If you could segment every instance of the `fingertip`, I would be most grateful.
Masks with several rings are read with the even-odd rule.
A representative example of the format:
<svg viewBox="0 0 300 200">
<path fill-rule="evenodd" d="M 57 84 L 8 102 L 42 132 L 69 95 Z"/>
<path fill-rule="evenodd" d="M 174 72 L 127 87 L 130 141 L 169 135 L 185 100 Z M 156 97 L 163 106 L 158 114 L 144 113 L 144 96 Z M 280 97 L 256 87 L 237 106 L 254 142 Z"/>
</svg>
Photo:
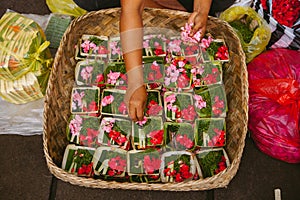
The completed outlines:
<svg viewBox="0 0 300 200">
<path fill-rule="evenodd" d="M 131 120 L 134 122 L 138 121 L 138 119 L 136 117 L 132 116 L 130 116 Z"/>
</svg>

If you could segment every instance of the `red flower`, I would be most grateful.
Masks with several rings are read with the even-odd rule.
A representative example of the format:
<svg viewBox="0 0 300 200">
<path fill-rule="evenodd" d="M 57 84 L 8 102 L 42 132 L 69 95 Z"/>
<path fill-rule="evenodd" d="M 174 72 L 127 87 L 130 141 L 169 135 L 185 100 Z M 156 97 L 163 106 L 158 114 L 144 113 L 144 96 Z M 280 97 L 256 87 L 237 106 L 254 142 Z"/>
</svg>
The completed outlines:
<svg viewBox="0 0 300 200">
<path fill-rule="evenodd" d="M 102 87 L 105 86 L 104 81 L 104 75 L 102 74 L 98 74 L 96 79 L 97 85 L 98 87 Z"/>
<path fill-rule="evenodd" d="M 181 73 L 183 74 L 180 74 L 177 81 L 178 81 L 177 84 L 178 87 L 180 88 L 184 88 L 188 86 L 190 81 L 190 79 L 187 75 L 186 73 Z"/>
<path fill-rule="evenodd" d="M 125 103 L 123 102 L 121 102 L 118 108 L 118 111 L 123 114 L 126 114 L 127 112 L 127 107 Z"/>
<path fill-rule="evenodd" d="M 272 14 L 275 20 L 276 20 L 281 24 L 290 27 L 292 27 L 299 17 L 300 11 L 300 1 L 298 0 L 273 0 L 272 3 Z"/>
<path fill-rule="evenodd" d="M 165 53 L 162 48 L 162 46 L 158 45 L 157 45 L 155 50 L 154 51 L 155 55 L 157 55 L 157 56 L 165 54 Z"/>
<path fill-rule="evenodd" d="M 115 171 L 110 169 L 108 171 L 108 175 L 111 176 L 112 176 L 116 175 Z"/>
<path fill-rule="evenodd" d="M 187 179 L 191 177 L 192 175 L 193 174 L 189 172 L 190 168 L 188 165 L 184 164 L 182 164 L 180 168 L 180 172 L 183 179 Z"/>
<path fill-rule="evenodd" d="M 175 179 L 176 182 L 180 182 L 184 181 L 184 180 L 192 177 L 194 175 L 189 171 L 190 169 L 191 168 L 187 165 L 183 163 L 183 164 L 180 165 L 180 168 L 178 173 L 176 174 Z"/>
<path fill-rule="evenodd" d="M 155 73 L 154 72 L 150 72 L 148 75 L 148 80 L 150 81 L 154 81 L 155 79 Z"/>
<path fill-rule="evenodd" d="M 126 160 L 122 159 L 120 156 L 116 156 L 116 157 L 110 159 L 108 163 L 109 167 L 113 170 L 115 170 L 119 172 L 124 172 L 125 170 L 126 164 Z"/>
<path fill-rule="evenodd" d="M 115 142 L 119 145 L 122 146 L 127 140 L 127 138 L 125 137 L 126 136 L 117 131 L 113 130 L 111 130 L 109 134 L 109 137 Z"/>
<path fill-rule="evenodd" d="M 215 59 L 220 60 L 228 60 L 228 48 L 224 45 L 223 45 L 219 47 L 217 53 L 215 55 Z"/>
<path fill-rule="evenodd" d="M 148 174 L 152 174 L 156 171 L 159 170 L 161 161 L 159 158 L 153 158 L 151 159 L 149 155 L 146 155 L 144 158 L 144 168 L 146 173 Z"/>
<path fill-rule="evenodd" d="M 83 176 L 81 175 L 87 176 L 91 176 L 93 173 L 93 163 L 91 163 L 87 165 L 83 164 L 81 165 L 83 166 L 79 167 L 77 174 L 80 176 L 80 175 Z"/>
<path fill-rule="evenodd" d="M 217 82 L 217 75 L 215 74 L 207 74 L 207 76 L 203 78 L 203 80 L 208 86 L 208 84 L 212 84 Z"/>
<path fill-rule="evenodd" d="M 211 146 L 224 146 L 225 144 L 225 131 L 217 129 L 218 128 L 214 128 L 214 132 L 217 134 L 209 141 L 208 145 Z"/>
<path fill-rule="evenodd" d="M 178 64 L 179 61 L 181 61 L 185 64 L 187 64 L 187 60 L 182 57 L 177 57 L 179 58 L 172 59 L 172 64 L 176 66 L 180 66 Z"/>
<path fill-rule="evenodd" d="M 261 0 L 261 4 L 263 9 L 266 10 L 267 10 L 267 7 L 266 0 Z"/>
<path fill-rule="evenodd" d="M 158 83 L 152 83 L 148 84 L 148 85 L 150 89 L 155 89 L 159 87 L 161 85 Z"/>
<path fill-rule="evenodd" d="M 215 102 L 212 107 L 212 111 L 214 115 L 218 115 L 222 114 L 222 110 L 224 107 L 224 101 L 219 99 L 219 96 L 215 96 Z"/>
<path fill-rule="evenodd" d="M 83 111 L 86 112 L 98 111 L 98 105 L 95 101 L 91 101 L 89 105 L 88 104 L 88 108 L 84 107 L 83 106 Z"/>
<path fill-rule="evenodd" d="M 149 116 L 154 116 L 158 114 L 159 114 L 159 112 L 163 109 L 162 106 L 159 105 L 156 101 L 152 100 L 151 100 L 147 106 L 147 109 L 146 114 Z"/>
<path fill-rule="evenodd" d="M 221 173 L 220 172 L 225 170 L 227 167 L 226 163 L 226 159 L 223 155 L 221 159 L 222 160 L 218 163 L 218 167 L 219 168 L 215 169 L 215 174 Z"/>
<path fill-rule="evenodd" d="M 160 71 L 160 68 L 156 61 L 154 62 L 153 62 L 150 68 L 152 69 L 150 70 L 157 71 L 155 72 Z"/>
<path fill-rule="evenodd" d="M 150 139 L 150 143 L 154 145 L 161 145 L 163 140 L 163 130 L 155 130 L 151 132 L 147 135 L 152 139 Z"/>
<path fill-rule="evenodd" d="M 194 146 L 194 142 L 185 135 L 177 134 L 176 137 L 176 141 L 178 142 L 183 146 L 188 149 L 192 148 Z"/>
<path fill-rule="evenodd" d="M 178 182 L 182 182 L 184 180 L 183 177 L 182 178 L 180 173 L 177 173 L 175 177 L 175 181 Z"/>
<path fill-rule="evenodd" d="M 186 46 L 185 51 L 185 55 L 193 55 L 198 53 L 199 46 L 197 45 L 189 45 L 191 46 Z"/>
<path fill-rule="evenodd" d="M 182 116 L 185 120 L 192 121 L 196 118 L 197 114 L 193 105 L 189 105 L 187 108 L 182 110 Z"/>
<path fill-rule="evenodd" d="M 125 81 L 127 81 L 127 75 L 126 74 L 122 74 L 121 72 L 120 77 L 120 78 L 124 80 Z"/>
<path fill-rule="evenodd" d="M 99 133 L 99 131 L 98 130 L 90 129 L 92 128 L 87 128 L 87 135 L 80 135 L 80 144 L 82 145 L 92 147 L 96 142 L 98 145 L 97 141 L 97 137 Z"/>
<path fill-rule="evenodd" d="M 191 64 L 192 64 L 192 65 L 197 63 L 197 57 L 195 56 L 191 56 L 189 57 L 185 57 L 186 60 Z"/>
</svg>

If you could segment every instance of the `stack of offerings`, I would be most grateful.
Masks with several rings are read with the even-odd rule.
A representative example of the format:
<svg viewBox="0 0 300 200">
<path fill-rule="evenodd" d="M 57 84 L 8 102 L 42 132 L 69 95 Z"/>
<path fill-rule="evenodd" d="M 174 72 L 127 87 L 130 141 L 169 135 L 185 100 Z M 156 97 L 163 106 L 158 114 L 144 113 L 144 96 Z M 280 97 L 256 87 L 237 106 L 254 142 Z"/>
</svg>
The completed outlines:
<svg viewBox="0 0 300 200">
<path fill-rule="evenodd" d="M 70 173 L 80 176 L 98 178 L 109 180 L 136 182 L 178 182 L 202 179 L 213 176 L 225 170 L 231 164 L 224 148 L 226 144 L 226 125 L 225 120 L 227 109 L 226 95 L 222 81 L 222 66 L 224 62 L 228 62 L 228 50 L 223 40 L 217 39 L 208 34 L 204 37 L 200 43 L 191 43 L 184 40 L 180 34 L 175 35 L 159 34 L 145 34 L 143 44 L 143 57 L 144 79 L 148 94 L 144 120 L 136 122 L 130 120 L 124 100 L 127 84 L 126 71 L 120 43 L 120 37 L 114 37 L 91 35 L 83 35 L 78 42 L 76 54 L 77 63 L 75 71 L 75 85 L 72 90 L 71 97 L 71 116 L 66 128 L 67 137 L 70 143 L 65 150 L 62 164 L 62 168 Z"/>
<path fill-rule="evenodd" d="M 43 31 L 37 23 L 30 19 L 20 14 L 13 12 L 6 12 L 0 20 L 0 96 L 6 101 L 17 104 L 22 104 L 42 98 L 44 96 L 48 81 L 52 60 L 51 53 L 48 47 L 49 43 L 46 39 Z"/>
</svg>

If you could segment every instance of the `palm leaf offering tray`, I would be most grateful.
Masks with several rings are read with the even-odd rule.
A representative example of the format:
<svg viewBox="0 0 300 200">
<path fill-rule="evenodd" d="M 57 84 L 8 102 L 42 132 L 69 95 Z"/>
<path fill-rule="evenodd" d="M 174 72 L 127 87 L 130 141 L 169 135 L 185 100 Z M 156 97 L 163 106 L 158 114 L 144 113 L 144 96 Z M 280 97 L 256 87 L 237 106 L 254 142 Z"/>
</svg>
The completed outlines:
<svg viewBox="0 0 300 200">
<path fill-rule="evenodd" d="M 0 18 L 0 96 L 6 101 L 17 104 L 21 104 L 42 98 L 44 96 L 50 73 L 50 69 L 53 59 L 49 48 L 48 47 L 50 43 L 46 39 L 44 32 L 36 22 L 20 14 L 13 12 L 7 12 Z"/>
<path fill-rule="evenodd" d="M 121 11 L 117 8 L 89 13 L 73 21 L 65 34 L 56 56 L 46 97 L 44 117 L 44 148 L 48 166 L 51 172 L 60 179 L 71 183 L 88 187 L 148 190 L 172 190 L 176 191 L 203 190 L 226 186 L 237 171 L 242 154 L 247 127 L 247 76 L 243 52 L 237 36 L 227 23 L 209 16 L 207 34 L 204 39 L 217 48 L 221 48 L 222 52 L 211 54 L 210 46 L 193 45 L 185 43 L 175 46 L 175 40 L 180 40 L 180 29 L 185 26 L 189 14 L 184 12 L 156 9 L 145 9 L 144 18 L 146 17 L 143 56 L 144 70 L 148 75 L 145 80 L 148 96 L 144 120 L 136 122 L 131 121 L 128 117 L 126 105 L 123 101 L 127 85 L 127 80 L 118 31 L 118 18 Z M 168 24 L 155 20 L 157 16 L 168 19 Z M 219 32 L 221 25 L 226 32 Z M 101 23 L 105 23 L 105 29 L 101 29 Z M 162 28 L 158 35 L 157 28 Z M 113 180 L 113 185 L 107 182 Z M 80 107 L 79 112 L 75 108 Z M 176 184 L 180 182 L 180 187 Z"/>
</svg>

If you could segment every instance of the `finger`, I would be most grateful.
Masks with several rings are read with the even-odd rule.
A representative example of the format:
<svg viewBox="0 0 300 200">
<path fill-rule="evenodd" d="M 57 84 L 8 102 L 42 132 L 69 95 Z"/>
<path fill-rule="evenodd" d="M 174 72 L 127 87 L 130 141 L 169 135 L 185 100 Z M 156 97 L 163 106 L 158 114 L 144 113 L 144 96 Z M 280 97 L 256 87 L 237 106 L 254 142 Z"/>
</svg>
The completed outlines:
<svg viewBox="0 0 300 200">
<path fill-rule="evenodd" d="M 129 105 L 129 114 L 128 112 L 130 119 L 131 117 L 132 121 L 136 122 L 138 119 L 137 120 L 136 110 L 135 106 L 131 105 Z"/>
<path fill-rule="evenodd" d="M 139 121 L 142 121 L 144 118 L 144 105 L 141 106 L 136 109 L 136 116 Z"/>
<path fill-rule="evenodd" d="M 188 24 L 194 24 L 195 18 L 197 15 L 197 13 L 192 13 L 188 19 Z"/>
</svg>

